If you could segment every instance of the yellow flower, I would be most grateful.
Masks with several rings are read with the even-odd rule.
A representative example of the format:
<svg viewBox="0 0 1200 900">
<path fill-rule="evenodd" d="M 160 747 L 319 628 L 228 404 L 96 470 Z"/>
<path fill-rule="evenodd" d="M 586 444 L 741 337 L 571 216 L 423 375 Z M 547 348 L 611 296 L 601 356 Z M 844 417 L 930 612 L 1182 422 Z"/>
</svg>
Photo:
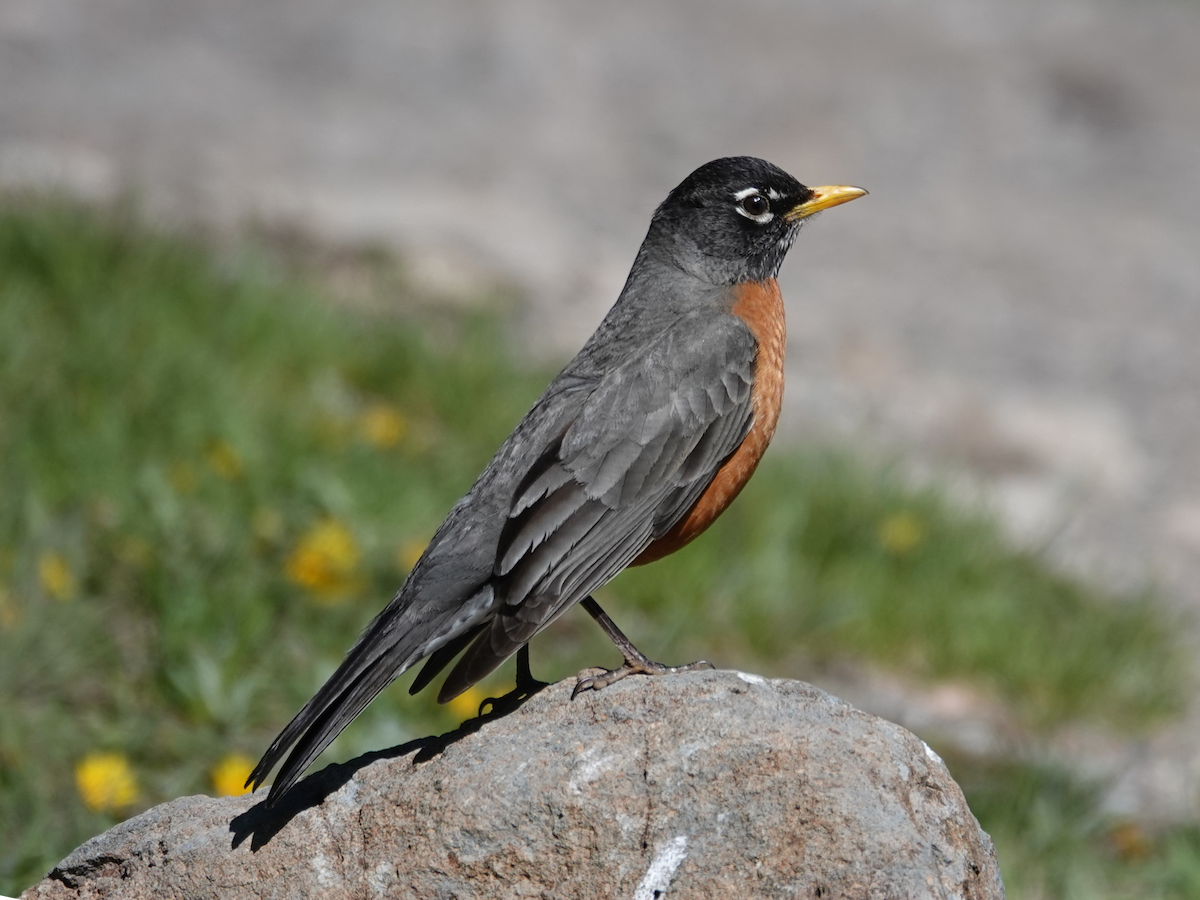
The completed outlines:
<svg viewBox="0 0 1200 900">
<path fill-rule="evenodd" d="M 205 454 L 209 467 L 220 477 L 226 480 L 236 480 L 243 474 L 243 465 L 241 459 L 233 448 L 226 440 L 216 440 L 209 444 Z"/>
<path fill-rule="evenodd" d="M 46 551 L 40 557 L 38 563 L 38 573 L 40 582 L 43 589 L 47 594 L 57 600 L 64 601 L 72 599 L 75 595 L 77 590 L 76 580 L 65 558 L 62 554 L 52 551 Z"/>
<path fill-rule="evenodd" d="M 480 705 L 486 698 L 483 692 L 477 686 L 473 686 L 447 703 L 448 710 L 457 717 L 463 719 L 472 718 L 478 715 Z"/>
<path fill-rule="evenodd" d="M 94 811 L 117 811 L 133 803 L 137 795 L 137 783 L 127 759 L 120 753 L 91 753 L 77 764 L 75 771 L 76 784 L 80 795 L 87 807 Z"/>
<path fill-rule="evenodd" d="M 343 450 L 348 440 L 352 435 L 352 423 L 343 418 L 336 417 L 331 415 L 322 415 L 314 420 L 314 430 L 318 438 L 327 449 L 338 452 Z"/>
<path fill-rule="evenodd" d="M 361 554 L 352 534 L 346 525 L 335 519 L 326 519 L 314 525 L 301 539 L 286 561 L 285 570 L 287 578 L 326 599 L 337 599 L 353 591 L 361 581 L 356 572 Z"/>
<path fill-rule="evenodd" d="M 233 753 L 227 756 L 218 763 L 211 771 L 212 784 L 218 796 L 239 796 L 248 792 L 246 782 L 253 768 L 254 763 L 250 758 L 242 754 Z"/>
<path fill-rule="evenodd" d="M 413 539 L 402 542 L 397 548 L 395 555 L 396 564 L 402 572 L 408 572 L 413 569 L 423 553 L 428 543 L 425 539 Z"/>
<path fill-rule="evenodd" d="M 195 468 L 190 462 L 180 461 L 171 465 L 168 472 L 168 480 L 174 490 L 181 495 L 189 495 L 196 491 L 198 484 L 198 480 Z"/>
<path fill-rule="evenodd" d="M 265 544 L 274 544 L 282 537 L 284 525 L 283 516 L 277 511 L 270 508 L 260 508 L 254 512 L 252 520 L 252 530 L 255 538 Z"/>
<path fill-rule="evenodd" d="M 376 403 L 367 408 L 360 418 L 359 423 L 360 432 L 367 442 L 380 449 L 389 449 L 398 445 L 407 431 L 407 423 L 403 415 L 394 406 L 384 403 Z"/>
<path fill-rule="evenodd" d="M 925 539 L 925 526 L 918 518 L 907 512 L 893 514 L 884 519 L 879 528 L 879 540 L 886 551 L 897 556 L 906 555 L 918 547 Z"/>
<path fill-rule="evenodd" d="M 115 548 L 116 555 L 122 561 L 136 568 L 142 568 L 150 562 L 153 556 L 153 547 L 144 539 L 137 537 L 127 537 L 119 540 Z"/>
<path fill-rule="evenodd" d="M 0 586 L 0 629 L 9 630 L 16 627 L 21 619 L 21 611 L 7 587 Z"/>
<path fill-rule="evenodd" d="M 1153 849 L 1151 841 L 1146 832 L 1136 823 L 1126 821 L 1115 824 L 1108 832 L 1108 841 L 1112 848 L 1123 861 L 1130 862 L 1136 862 L 1144 860 L 1149 856 Z"/>
</svg>

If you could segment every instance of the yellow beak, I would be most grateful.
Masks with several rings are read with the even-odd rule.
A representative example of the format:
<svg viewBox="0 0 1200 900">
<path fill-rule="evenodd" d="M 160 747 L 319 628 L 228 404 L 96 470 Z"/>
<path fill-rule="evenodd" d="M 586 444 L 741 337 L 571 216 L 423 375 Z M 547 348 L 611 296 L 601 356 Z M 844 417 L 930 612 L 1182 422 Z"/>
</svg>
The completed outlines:
<svg viewBox="0 0 1200 900">
<path fill-rule="evenodd" d="M 806 201 L 796 206 L 785 214 L 784 218 L 789 221 L 796 221 L 826 209 L 851 201 L 867 194 L 866 190 L 857 187 L 840 185 L 811 187 L 812 196 Z"/>
</svg>

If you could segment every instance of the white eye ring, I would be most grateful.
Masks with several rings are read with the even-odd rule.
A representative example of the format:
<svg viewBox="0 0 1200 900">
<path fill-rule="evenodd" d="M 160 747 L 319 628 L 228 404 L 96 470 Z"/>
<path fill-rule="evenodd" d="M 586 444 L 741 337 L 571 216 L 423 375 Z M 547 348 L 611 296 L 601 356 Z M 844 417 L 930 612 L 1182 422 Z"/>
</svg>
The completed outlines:
<svg viewBox="0 0 1200 900">
<path fill-rule="evenodd" d="M 739 214 L 759 224 L 765 224 L 774 218 L 774 214 L 771 210 L 769 201 L 758 188 L 750 187 L 739 191 L 733 196 L 736 202 L 735 209 Z M 762 211 L 754 212 L 755 207 L 760 207 Z"/>
</svg>

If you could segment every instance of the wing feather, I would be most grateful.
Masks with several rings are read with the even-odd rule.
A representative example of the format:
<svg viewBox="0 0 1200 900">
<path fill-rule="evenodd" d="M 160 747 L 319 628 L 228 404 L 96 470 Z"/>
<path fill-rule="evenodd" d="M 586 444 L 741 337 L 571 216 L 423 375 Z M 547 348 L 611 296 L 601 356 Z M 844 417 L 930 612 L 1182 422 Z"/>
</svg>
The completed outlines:
<svg viewBox="0 0 1200 900">
<path fill-rule="evenodd" d="M 287 791 L 327 745 L 389 683 L 422 658 L 430 657 L 413 687 L 423 686 L 465 647 L 438 695 L 446 701 L 488 674 L 561 613 L 611 579 L 687 513 L 752 426 L 750 397 L 757 344 L 745 324 L 733 316 L 708 307 L 679 318 L 634 356 L 600 374 L 567 368 L 504 444 L 469 493 L 452 510 L 400 592 L 365 631 L 336 672 L 274 741 L 250 777 L 257 786 L 287 754 L 267 801 L 271 804 Z"/>
<path fill-rule="evenodd" d="M 745 326 L 730 316 L 696 327 L 694 321 L 664 334 L 643 356 L 615 369 L 599 384 L 558 444 L 556 458 L 543 458 L 546 468 L 516 500 L 500 546 L 497 591 L 504 599 L 493 620 L 472 643 L 445 681 L 438 699 L 449 699 L 485 676 L 564 611 L 626 568 L 654 539 L 670 530 L 694 505 L 726 459 L 737 449 L 752 423 L 751 389 L 757 345 Z M 558 492 L 570 492 L 572 503 L 558 504 Z M 554 492 L 539 492 L 542 483 L 558 485 Z"/>
</svg>

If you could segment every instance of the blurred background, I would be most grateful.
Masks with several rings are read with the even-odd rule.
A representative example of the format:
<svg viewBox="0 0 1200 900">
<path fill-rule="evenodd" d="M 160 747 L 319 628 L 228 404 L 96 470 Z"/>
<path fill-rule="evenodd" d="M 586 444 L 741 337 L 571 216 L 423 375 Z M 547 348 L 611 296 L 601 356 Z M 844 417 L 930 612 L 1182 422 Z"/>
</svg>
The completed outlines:
<svg viewBox="0 0 1200 900">
<path fill-rule="evenodd" d="M 1200 708 L 1194 670 L 1200 576 L 1200 9 L 1197 0 L 818 0 L 513 2 L 0 0 L 0 829 L 0 893 L 18 893 L 84 838 L 154 803 L 188 792 L 233 792 L 256 757 L 392 592 L 447 509 L 616 297 L 655 206 L 696 165 L 725 154 L 762 155 L 809 184 L 861 184 L 872 196 L 807 226 L 780 277 L 789 311 L 788 385 L 780 436 L 751 487 L 712 533 L 679 557 L 623 577 L 607 590 L 613 616 L 657 659 L 693 658 L 810 680 L 919 732 L 946 757 L 998 849 L 1011 897 L 1200 896 Z M 487 694 L 446 710 L 395 687 L 332 748 L 331 760 L 454 726 Z M 558 679 L 613 655 L 582 613 L 534 642 L 534 673 Z"/>
</svg>

